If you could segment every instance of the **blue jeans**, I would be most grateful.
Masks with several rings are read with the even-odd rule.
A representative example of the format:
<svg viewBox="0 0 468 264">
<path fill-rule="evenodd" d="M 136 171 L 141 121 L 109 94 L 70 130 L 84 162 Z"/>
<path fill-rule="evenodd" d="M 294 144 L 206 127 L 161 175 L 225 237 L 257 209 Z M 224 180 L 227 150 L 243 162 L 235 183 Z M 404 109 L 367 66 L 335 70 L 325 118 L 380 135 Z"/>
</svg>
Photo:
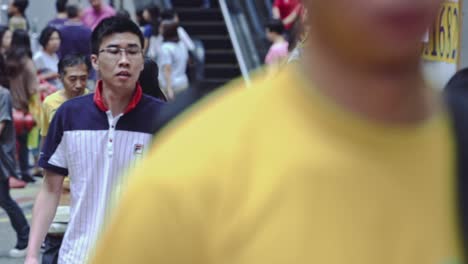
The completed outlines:
<svg viewBox="0 0 468 264">
<path fill-rule="evenodd" d="M 21 178 L 31 176 L 30 173 L 29 153 L 28 144 L 28 133 L 22 133 L 24 134 L 17 135 L 17 141 L 19 145 L 18 156 L 18 160 L 20 171 Z"/>
<path fill-rule="evenodd" d="M 23 249 L 27 247 L 28 240 L 29 234 L 29 225 L 21 209 L 15 201 L 11 198 L 10 192 L 9 181 L 6 179 L 2 179 L 0 182 L 0 207 L 5 210 L 10 220 L 11 224 L 17 235 L 17 241 L 16 248 Z"/>
<path fill-rule="evenodd" d="M 42 256 L 42 264 L 57 264 L 58 262 L 58 258 L 61 245 L 63 240 L 63 236 L 57 236 L 47 235 L 45 241 L 45 250 Z"/>
</svg>

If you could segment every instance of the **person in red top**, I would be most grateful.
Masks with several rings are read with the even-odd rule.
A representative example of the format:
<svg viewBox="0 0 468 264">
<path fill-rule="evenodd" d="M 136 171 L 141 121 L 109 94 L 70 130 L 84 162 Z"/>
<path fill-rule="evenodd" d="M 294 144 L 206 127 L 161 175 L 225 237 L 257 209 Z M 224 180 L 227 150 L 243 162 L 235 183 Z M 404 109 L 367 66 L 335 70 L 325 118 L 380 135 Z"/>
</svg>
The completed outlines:
<svg viewBox="0 0 468 264">
<path fill-rule="evenodd" d="M 302 9 L 302 4 L 300 0 L 275 0 L 273 6 L 273 11 L 272 9 L 273 17 L 273 18 L 282 20 L 286 30 L 290 30 L 293 26 L 295 21 L 299 18 L 300 13 Z"/>
</svg>

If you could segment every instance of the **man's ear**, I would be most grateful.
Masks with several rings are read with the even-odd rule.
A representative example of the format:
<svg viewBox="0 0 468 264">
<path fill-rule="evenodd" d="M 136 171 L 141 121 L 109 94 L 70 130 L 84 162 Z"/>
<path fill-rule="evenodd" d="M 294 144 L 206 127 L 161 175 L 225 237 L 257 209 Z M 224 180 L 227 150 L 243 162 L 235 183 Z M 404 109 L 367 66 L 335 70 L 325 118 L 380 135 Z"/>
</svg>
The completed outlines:
<svg viewBox="0 0 468 264">
<path fill-rule="evenodd" d="M 94 70 L 98 71 L 99 69 L 99 60 L 97 55 L 93 54 L 91 56 L 91 62 L 94 69 Z"/>
</svg>

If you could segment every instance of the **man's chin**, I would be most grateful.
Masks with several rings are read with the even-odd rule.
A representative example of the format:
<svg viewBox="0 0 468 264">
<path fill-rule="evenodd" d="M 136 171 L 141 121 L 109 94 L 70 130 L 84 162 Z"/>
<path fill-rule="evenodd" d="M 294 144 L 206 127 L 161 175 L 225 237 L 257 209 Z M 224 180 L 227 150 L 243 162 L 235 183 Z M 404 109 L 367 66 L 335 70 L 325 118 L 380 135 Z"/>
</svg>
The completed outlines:
<svg viewBox="0 0 468 264">
<path fill-rule="evenodd" d="M 116 90 L 123 91 L 132 91 L 135 89 L 136 85 L 136 81 L 132 80 L 127 80 L 125 81 L 118 81 L 113 84 L 113 85 Z"/>
</svg>

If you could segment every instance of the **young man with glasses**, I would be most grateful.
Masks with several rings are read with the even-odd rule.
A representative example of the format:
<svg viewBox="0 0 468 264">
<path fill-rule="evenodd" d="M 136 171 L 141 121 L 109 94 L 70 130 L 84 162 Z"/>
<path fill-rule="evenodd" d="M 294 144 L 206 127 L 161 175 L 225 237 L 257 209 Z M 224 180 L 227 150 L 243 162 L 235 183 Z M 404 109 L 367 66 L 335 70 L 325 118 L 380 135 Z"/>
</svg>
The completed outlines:
<svg viewBox="0 0 468 264">
<path fill-rule="evenodd" d="M 97 26 L 92 35 L 92 64 L 100 77 L 94 94 L 84 96 L 67 101 L 58 109 L 50 125 L 39 163 L 45 170 L 44 184 L 38 195 L 34 209 L 31 236 L 26 263 L 38 263 L 40 246 L 52 221 L 62 191 L 64 176 L 70 176 L 71 200 L 71 212 L 69 225 L 60 250 L 58 263 L 85 263 L 89 253 L 104 225 L 104 221 L 110 210 L 110 202 L 117 194 L 112 193 L 115 186 L 125 184 L 126 179 L 120 175 L 130 168 L 149 146 L 152 136 L 151 123 L 147 121 L 154 119 L 159 111 L 162 102 L 142 94 L 142 90 L 137 81 L 144 64 L 142 50 L 144 38 L 137 25 L 127 19 L 119 17 L 113 17 L 104 20 Z"/>
</svg>

